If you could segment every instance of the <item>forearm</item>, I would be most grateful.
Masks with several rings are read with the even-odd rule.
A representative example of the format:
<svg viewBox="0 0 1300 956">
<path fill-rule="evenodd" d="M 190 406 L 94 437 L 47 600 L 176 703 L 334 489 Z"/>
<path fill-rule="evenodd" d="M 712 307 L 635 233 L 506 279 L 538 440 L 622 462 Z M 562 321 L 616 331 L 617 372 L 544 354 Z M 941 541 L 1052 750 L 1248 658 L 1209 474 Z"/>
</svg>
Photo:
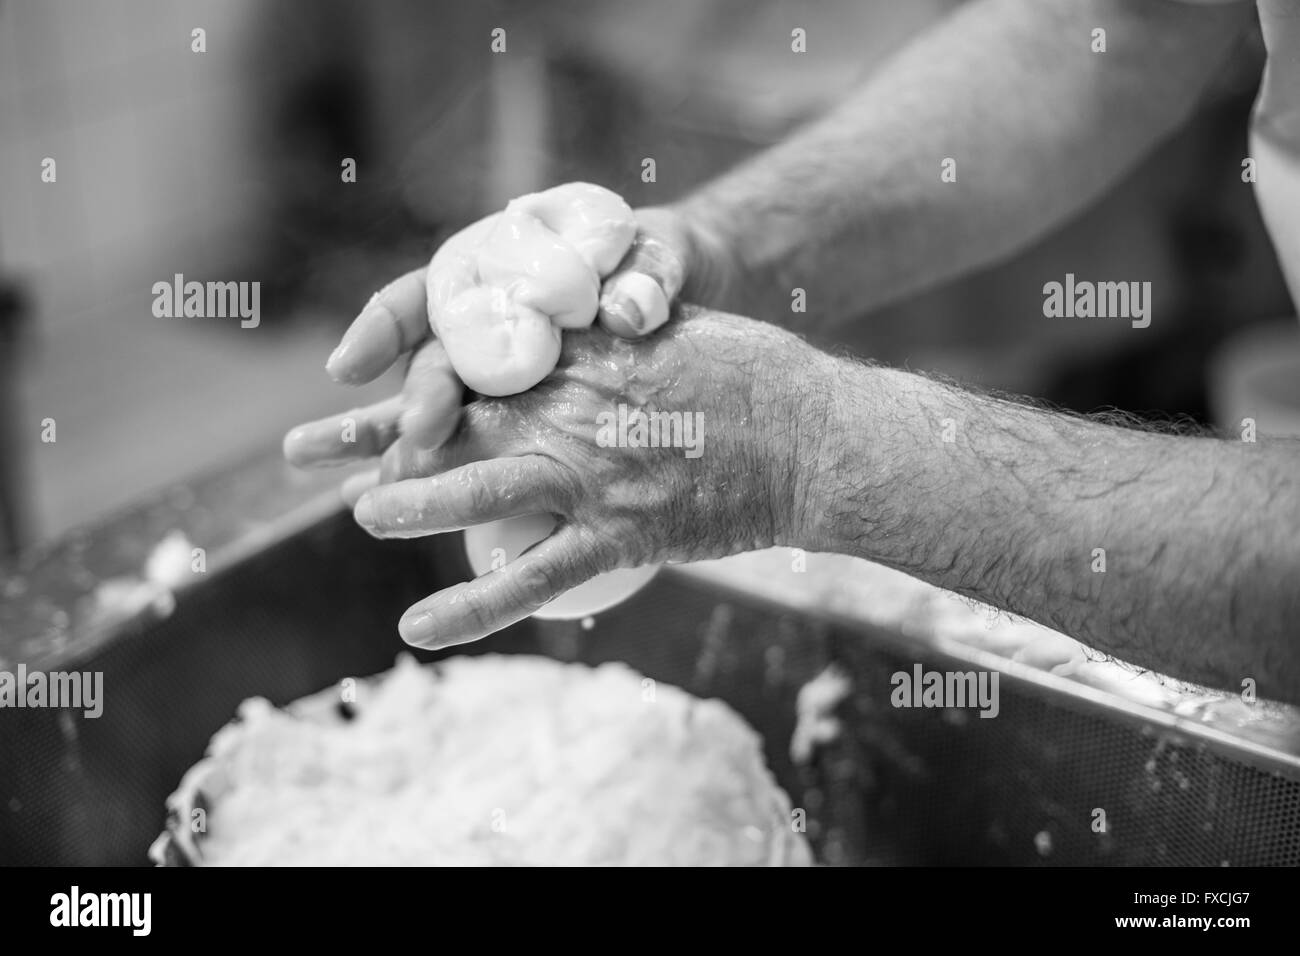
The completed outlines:
<svg viewBox="0 0 1300 956">
<path fill-rule="evenodd" d="M 827 423 L 813 459 L 821 463 L 801 497 L 808 505 L 800 523 L 808 548 L 863 556 L 1043 623 L 1127 661 L 1189 680 L 1238 691 L 1244 678 L 1254 678 L 1261 695 L 1300 703 L 1300 458 L 1300 442 L 1274 439 L 1254 443 L 1152 434 L 973 394 L 919 376 L 829 359 L 810 402 Z"/>
<path fill-rule="evenodd" d="M 1250 18 L 1249 4 L 1206 8 L 1154 0 L 978 0 L 940 23 L 883 66 L 859 92 L 819 121 L 688 197 L 677 206 L 702 246 L 727 265 L 691 279 L 686 296 L 721 308 L 806 329 L 845 318 L 1008 255 L 1089 203 L 1189 115 L 1208 80 Z M 1091 32 L 1099 26 L 1107 31 L 1107 52 L 1091 52 Z M 792 289 L 807 293 L 807 314 L 791 315 Z M 941 182 L 941 162 L 954 159 L 956 182 Z"/>
</svg>

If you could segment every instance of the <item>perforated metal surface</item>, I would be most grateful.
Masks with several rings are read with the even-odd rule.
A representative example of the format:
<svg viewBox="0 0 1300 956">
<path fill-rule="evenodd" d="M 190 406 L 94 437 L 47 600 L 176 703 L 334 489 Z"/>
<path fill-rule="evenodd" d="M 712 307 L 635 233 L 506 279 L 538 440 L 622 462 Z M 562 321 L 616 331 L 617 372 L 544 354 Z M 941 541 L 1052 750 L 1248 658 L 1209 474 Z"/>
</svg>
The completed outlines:
<svg viewBox="0 0 1300 956">
<path fill-rule="evenodd" d="M 895 709 L 889 705 L 890 675 L 918 663 L 941 668 L 947 662 L 901 649 L 895 636 L 796 614 L 721 591 L 667 572 L 632 601 L 600 617 L 589 632 L 574 623 L 523 623 L 463 652 L 540 652 L 566 660 L 623 660 L 652 678 L 730 702 L 764 736 L 769 764 L 797 807 L 806 810 L 813 848 L 826 863 L 1300 865 L 1300 783 L 1158 730 L 1003 679 L 999 717 L 981 720 L 972 712 Z M 393 625 L 407 604 L 467 572 L 455 537 L 428 543 L 375 543 L 340 515 L 183 594 L 171 618 L 130 632 L 75 667 L 105 671 L 105 710 L 98 721 L 55 711 L 10 711 L 0 723 L 0 863 L 140 864 L 164 820 L 164 799 L 241 700 L 256 693 L 281 704 L 342 679 L 383 670 L 403 649 Z M 797 690 L 833 660 L 851 673 L 855 692 L 838 710 L 847 730 L 806 768 L 794 765 L 788 754 Z M 1105 811 L 1106 832 L 1092 829 L 1098 809 Z"/>
</svg>

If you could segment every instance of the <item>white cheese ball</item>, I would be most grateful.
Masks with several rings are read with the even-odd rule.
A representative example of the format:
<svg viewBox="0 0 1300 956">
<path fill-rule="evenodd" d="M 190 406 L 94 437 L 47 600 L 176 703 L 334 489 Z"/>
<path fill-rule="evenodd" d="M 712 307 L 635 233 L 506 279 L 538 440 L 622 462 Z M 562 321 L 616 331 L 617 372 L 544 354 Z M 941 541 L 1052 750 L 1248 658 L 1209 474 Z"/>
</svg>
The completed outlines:
<svg viewBox="0 0 1300 956">
<path fill-rule="evenodd" d="M 588 328 L 598 315 L 600 281 L 617 267 L 636 237 L 637 223 L 630 207 L 615 193 L 589 183 L 571 183 L 514 199 L 504 211 L 476 223 L 447 240 L 433 256 L 426 277 L 430 325 L 443 344 L 453 368 L 467 385 L 483 395 L 504 396 L 528 390 L 553 370 L 559 358 L 561 328 Z"/>
</svg>

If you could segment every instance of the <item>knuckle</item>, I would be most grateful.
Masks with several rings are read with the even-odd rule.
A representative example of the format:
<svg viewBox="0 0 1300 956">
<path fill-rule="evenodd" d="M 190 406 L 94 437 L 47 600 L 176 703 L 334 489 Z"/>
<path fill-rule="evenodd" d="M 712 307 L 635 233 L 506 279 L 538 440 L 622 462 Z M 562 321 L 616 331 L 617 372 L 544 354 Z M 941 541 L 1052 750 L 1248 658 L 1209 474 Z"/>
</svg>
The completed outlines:
<svg viewBox="0 0 1300 956">
<path fill-rule="evenodd" d="M 572 514 L 582 499 L 584 485 L 573 468 L 551 459 L 551 465 L 537 463 L 536 479 L 539 487 L 544 488 L 542 504 L 555 512 L 566 515 Z"/>
<path fill-rule="evenodd" d="M 529 398 L 531 391 L 504 399 L 479 397 L 462 408 L 455 439 L 467 453 L 489 457 L 489 451 L 500 455 L 519 445 L 518 438 L 522 417 L 533 403 Z"/>
<path fill-rule="evenodd" d="M 681 258 L 670 244 L 656 237 L 647 236 L 640 243 L 638 259 L 638 267 L 667 291 L 673 291 L 680 286 L 684 270 Z"/>
<path fill-rule="evenodd" d="M 481 463 L 473 463 L 465 467 L 463 478 L 466 491 L 466 502 L 471 515 L 481 515 L 490 511 L 496 499 L 493 482 L 489 478 L 487 471 Z"/>
<path fill-rule="evenodd" d="M 548 602 L 564 589 L 564 576 L 560 570 L 545 560 L 522 558 L 516 577 L 516 590 L 519 602 L 531 612 L 536 610 Z"/>
<path fill-rule="evenodd" d="M 613 529 L 604 531 L 589 527 L 583 528 L 573 552 L 573 563 L 577 572 L 589 575 L 594 575 L 617 567 L 621 548 L 630 540 Z"/>
<path fill-rule="evenodd" d="M 476 632 L 486 634 L 493 629 L 493 615 L 487 602 L 479 591 L 470 591 L 465 596 L 461 604 L 462 611 L 468 624 Z"/>
<path fill-rule="evenodd" d="M 413 345 L 398 316 L 396 310 L 397 306 L 394 300 L 396 293 L 391 284 L 380 292 L 376 297 L 374 304 L 377 313 L 385 319 L 393 336 L 400 350 L 405 351 Z"/>
</svg>

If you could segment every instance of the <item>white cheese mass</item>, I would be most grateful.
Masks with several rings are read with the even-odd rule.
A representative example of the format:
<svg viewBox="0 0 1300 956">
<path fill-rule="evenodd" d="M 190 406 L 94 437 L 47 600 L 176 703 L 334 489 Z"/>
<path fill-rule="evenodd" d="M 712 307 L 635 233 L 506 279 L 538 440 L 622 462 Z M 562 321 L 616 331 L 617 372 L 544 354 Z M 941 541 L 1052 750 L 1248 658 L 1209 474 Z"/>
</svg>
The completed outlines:
<svg viewBox="0 0 1300 956">
<path fill-rule="evenodd" d="M 489 655 L 454 659 L 425 668 L 406 657 L 383 678 L 356 683 L 355 715 L 349 721 L 339 713 L 340 689 L 332 688 L 280 711 L 257 697 L 241 705 L 240 718 L 214 735 L 207 757 L 188 774 L 169 804 L 184 827 L 199 792 L 206 807 L 206 832 L 198 834 L 197 847 L 207 865 L 807 865 L 812 857 L 801 833 L 793 832 L 790 803 L 764 764 L 759 736 L 724 702 L 698 699 L 677 688 L 649 681 L 620 663 L 592 668 L 538 657 Z"/>
<path fill-rule="evenodd" d="M 588 328 L 598 316 L 600 281 L 616 268 L 636 236 L 637 223 L 631 209 L 619 196 L 601 187 L 585 183 L 570 183 L 514 199 L 502 212 L 480 220 L 448 239 L 434 254 L 427 273 L 428 319 L 462 382 L 483 395 L 502 396 L 526 391 L 554 370 L 560 354 L 561 330 Z"/>
</svg>

